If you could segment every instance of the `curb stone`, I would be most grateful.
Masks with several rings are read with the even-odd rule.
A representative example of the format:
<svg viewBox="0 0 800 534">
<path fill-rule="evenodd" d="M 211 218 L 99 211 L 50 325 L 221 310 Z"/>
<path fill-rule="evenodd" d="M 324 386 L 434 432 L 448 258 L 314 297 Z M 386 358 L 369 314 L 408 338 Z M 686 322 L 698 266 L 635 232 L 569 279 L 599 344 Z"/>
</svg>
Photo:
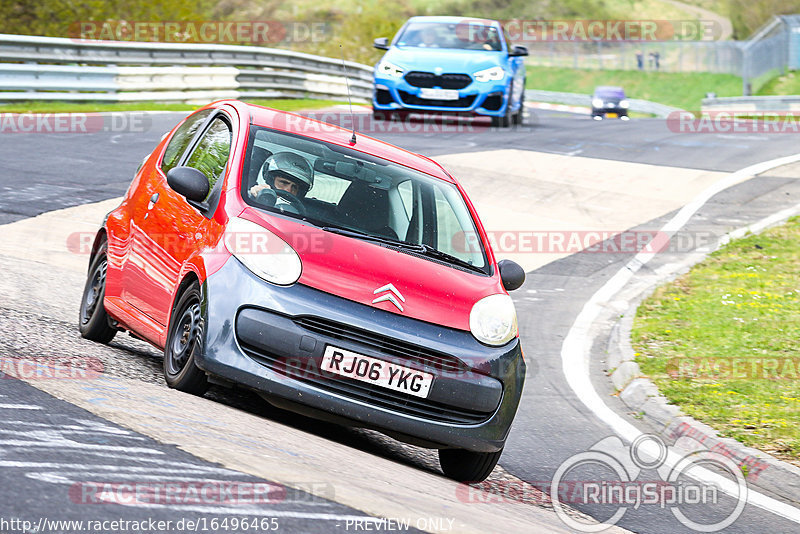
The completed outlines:
<svg viewBox="0 0 800 534">
<path fill-rule="evenodd" d="M 629 308 L 620 316 L 616 313 L 616 320 L 608 333 L 607 364 L 611 381 L 619 397 L 634 414 L 644 417 L 661 428 L 659 435 L 668 442 L 673 442 L 684 436 L 692 438 L 704 446 L 733 460 L 745 473 L 747 482 L 778 497 L 800 504 L 800 468 L 762 451 L 746 446 L 731 438 L 721 437 L 715 429 L 684 414 L 676 405 L 670 404 L 652 381 L 642 375 L 631 344 L 631 334 L 634 317 L 640 304 L 660 286 L 673 280 L 685 273 L 698 262 L 733 239 L 742 237 L 751 231 L 755 234 L 783 223 L 792 216 L 800 213 L 800 205 L 782 212 L 780 217 L 772 216 L 724 235 L 704 251 L 691 254 L 683 262 L 668 264 L 657 270 L 644 273 L 628 285 L 617 297 L 625 298 Z M 679 441 L 672 448 L 679 452 L 690 453 L 692 449 L 682 447 Z"/>
</svg>

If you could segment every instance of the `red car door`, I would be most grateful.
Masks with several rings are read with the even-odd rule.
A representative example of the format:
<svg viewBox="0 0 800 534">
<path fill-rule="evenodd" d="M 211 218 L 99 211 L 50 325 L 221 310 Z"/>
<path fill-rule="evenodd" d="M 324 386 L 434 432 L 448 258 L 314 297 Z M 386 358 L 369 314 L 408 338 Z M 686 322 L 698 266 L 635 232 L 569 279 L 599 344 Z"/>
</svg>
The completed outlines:
<svg viewBox="0 0 800 534">
<path fill-rule="evenodd" d="M 214 206 L 206 214 L 190 204 L 185 198 L 171 189 L 167 183 L 166 172 L 178 165 L 169 164 L 157 169 L 157 178 L 144 216 L 137 225 L 134 242 L 141 265 L 139 280 L 127 287 L 129 301 L 164 328 L 168 325 L 173 295 L 178 284 L 183 264 L 192 256 L 198 246 L 203 246 L 207 228 Z M 231 120 L 222 114 L 218 114 L 207 121 L 200 137 L 190 143 L 182 157 L 177 160 L 180 165 L 193 167 L 204 172 L 209 180 L 209 198 L 221 187 L 231 149 Z"/>
</svg>

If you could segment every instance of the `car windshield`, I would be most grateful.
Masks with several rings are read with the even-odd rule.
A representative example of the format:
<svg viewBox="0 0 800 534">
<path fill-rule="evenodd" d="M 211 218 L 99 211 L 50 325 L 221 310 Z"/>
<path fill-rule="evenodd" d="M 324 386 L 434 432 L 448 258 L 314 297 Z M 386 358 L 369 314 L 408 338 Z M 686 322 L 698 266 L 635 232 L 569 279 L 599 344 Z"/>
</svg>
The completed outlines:
<svg viewBox="0 0 800 534">
<path fill-rule="evenodd" d="M 458 188 L 453 184 L 374 156 L 317 140 L 252 126 L 242 179 L 242 197 L 249 204 L 261 209 L 302 219 L 326 230 L 398 248 L 469 270 L 488 272 L 488 263 L 471 214 Z M 287 180 L 300 186 L 293 189 L 297 196 L 291 194 L 285 184 Z M 305 192 L 305 176 L 314 184 Z"/>
<path fill-rule="evenodd" d="M 497 28 L 468 20 L 462 23 L 456 23 L 412 22 L 406 25 L 396 42 L 396 46 L 402 46 L 439 49 L 457 49 L 495 51 L 502 51 L 502 46 L 500 36 Z"/>
<path fill-rule="evenodd" d="M 594 96 L 601 98 L 616 99 L 624 99 L 625 97 L 624 91 L 622 88 L 614 87 L 600 87 L 595 90 Z"/>
</svg>

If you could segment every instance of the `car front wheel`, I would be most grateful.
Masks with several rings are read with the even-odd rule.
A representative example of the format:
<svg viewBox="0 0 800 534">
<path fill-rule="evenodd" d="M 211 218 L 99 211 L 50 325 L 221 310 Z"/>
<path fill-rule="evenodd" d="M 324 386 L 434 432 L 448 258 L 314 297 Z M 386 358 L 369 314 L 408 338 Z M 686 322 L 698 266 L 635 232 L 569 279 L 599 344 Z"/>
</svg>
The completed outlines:
<svg viewBox="0 0 800 534">
<path fill-rule="evenodd" d="M 440 465 L 445 475 L 450 478 L 460 482 L 479 482 L 484 480 L 490 475 L 497 463 L 502 453 L 502 448 L 500 451 L 488 453 L 484 452 L 476 452 L 459 449 L 439 449 L 439 456 Z"/>
<path fill-rule="evenodd" d="M 164 363 L 164 371 L 165 379 L 169 387 L 191 394 L 202 395 L 207 391 L 209 386 L 206 374 L 195 363 L 197 358 L 203 351 L 205 325 L 201 310 L 201 295 L 199 283 L 194 282 L 182 294 L 179 298 L 173 314 L 165 348 Z"/>
<path fill-rule="evenodd" d="M 513 119 L 511 109 L 511 95 L 513 92 L 513 86 L 510 86 L 508 94 L 509 96 L 504 115 L 499 117 L 495 116 L 492 117 L 492 126 L 498 128 L 509 128 L 512 124 Z"/>
</svg>

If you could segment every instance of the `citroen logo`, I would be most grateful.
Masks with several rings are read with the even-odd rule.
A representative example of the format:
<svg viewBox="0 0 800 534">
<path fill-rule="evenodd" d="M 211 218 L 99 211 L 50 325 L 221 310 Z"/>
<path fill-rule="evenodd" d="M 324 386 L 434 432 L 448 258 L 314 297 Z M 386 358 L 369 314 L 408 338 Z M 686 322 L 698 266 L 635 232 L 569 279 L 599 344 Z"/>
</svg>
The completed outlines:
<svg viewBox="0 0 800 534">
<path fill-rule="evenodd" d="M 400 301 L 405 302 L 405 299 L 399 291 L 390 283 L 375 290 L 373 294 L 385 293 L 383 295 L 376 298 L 371 302 L 375 304 L 386 301 L 393 303 L 401 312 L 404 311 L 403 307 Z"/>
</svg>

